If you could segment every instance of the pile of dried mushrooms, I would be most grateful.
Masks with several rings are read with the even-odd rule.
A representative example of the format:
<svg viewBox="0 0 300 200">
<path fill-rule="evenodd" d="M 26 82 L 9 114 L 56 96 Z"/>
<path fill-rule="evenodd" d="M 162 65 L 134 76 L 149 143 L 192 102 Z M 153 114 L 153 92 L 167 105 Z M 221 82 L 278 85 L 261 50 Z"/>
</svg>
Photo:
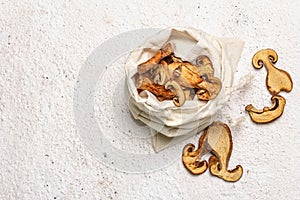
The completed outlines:
<svg viewBox="0 0 300 200">
<path fill-rule="evenodd" d="M 207 56 L 203 55 L 199 56 L 196 60 L 196 65 L 186 61 L 184 61 L 180 58 L 175 56 L 171 44 L 169 43 L 155 53 L 155 55 L 148 60 L 138 65 L 137 72 L 133 77 L 134 82 L 140 96 L 146 95 L 142 92 L 146 90 L 154 94 L 159 101 L 169 100 L 173 100 L 174 105 L 178 107 L 182 106 L 186 100 L 193 100 L 195 95 L 197 96 L 199 100 L 208 101 L 215 98 L 221 90 L 222 84 L 219 78 L 214 77 L 214 70 L 212 62 Z"/>
</svg>

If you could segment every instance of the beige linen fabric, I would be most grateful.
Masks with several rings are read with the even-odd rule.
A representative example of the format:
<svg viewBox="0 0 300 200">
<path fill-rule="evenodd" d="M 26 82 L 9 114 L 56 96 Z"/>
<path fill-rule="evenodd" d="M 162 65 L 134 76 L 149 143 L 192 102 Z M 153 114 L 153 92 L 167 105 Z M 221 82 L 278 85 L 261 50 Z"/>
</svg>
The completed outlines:
<svg viewBox="0 0 300 200">
<path fill-rule="evenodd" d="M 156 151 L 160 151 L 170 145 L 175 144 L 189 137 L 195 135 L 206 127 L 212 122 L 216 112 L 224 106 L 229 98 L 235 72 L 244 44 L 240 39 L 224 39 L 213 36 L 199 30 L 188 28 L 171 28 L 162 31 L 146 41 L 144 45 L 130 54 L 125 64 L 126 80 L 130 97 L 129 104 L 129 108 L 133 116 L 149 126 L 153 135 L 153 146 Z M 222 88 L 218 96 L 214 99 L 207 102 L 199 101 L 196 96 L 194 100 L 186 101 L 184 105 L 180 107 L 176 107 L 172 101 L 167 101 L 159 102 L 153 94 L 147 91 L 148 96 L 147 98 L 139 96 L 133 81 L 131 77 L 137 72 L 137 65 L 147 60 L 154 55 L 154 53 L 167 43 L 171 43 L 174 50 L 175 55 L 194 64 L 196 58 L 200 55 L 206 55 L 211 59 L 215 72 L 215 76 L 219 77 L 222 82 Z"/>
</svg>

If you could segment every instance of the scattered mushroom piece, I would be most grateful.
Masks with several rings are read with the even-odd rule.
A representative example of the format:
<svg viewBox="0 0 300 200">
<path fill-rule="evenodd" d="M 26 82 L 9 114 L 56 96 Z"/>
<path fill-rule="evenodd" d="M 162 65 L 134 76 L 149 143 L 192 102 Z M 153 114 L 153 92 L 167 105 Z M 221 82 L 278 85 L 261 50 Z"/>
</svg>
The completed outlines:
<svg viewBox="0 0 300 200">
<path fill-rule="evenodd" d="M 170 43 L 168 43 L 168 44 L 158 51 L 155 55 L 145 62 L 139 64 L 137 69 L 138 71 L 138 73 L 142 74 L 148 71 L 153 67 L 159 63 L 162 59 L 172 54 L 173 50 L 172 51 L 172 47 Z"/>
<path fill-rule="evenodd" d="M 277 54 L 274 50 L 270 49 L 264 49 L 259 51 L 253 56 L 252 63 L 255 68 L 258 69 L 262 68 L 262 66 L 265 66 L 268 72 L 267 74 L 266 83 L 268 89 L 272 95 L 275 95 L 282 91 L 290 92 L 291 91 L 293 87 L 293 83 L 290 74 L 285 71 L 277 68 L 272 64 L 276 63 L 278 59 L 278 55 Z"/>
<path fill-rule="evenodd" d="M 146 90 L 152 93 L 156 96 L 159 101 L 168 100 L 173 100 L 176 96 L 173 92 L 172 90 L 168 89 L 165 88 L 165 86 L 159 85 L 154 83 L 148 79 L 145 79 L 142 83 L 140 87 L 137 88 L 138 92 L 139 93 L 140 93 L 145 90 Z"/>
<path fill-rule="evenodd" d="M 190 172 L 195 175 L 198 175 L 203 173 L 207 170 L 208 166 L 207 161 L 205 160 L 201 160 L 201 156 L 205 154 L 207 151 L 204 144 L 205 135 L 203 134 L 200 138 L 198 144 L 198 148 L 199 149 L 195 150 L 195 146 L 192 144 L 191 143 L 186 145 L 183 150 L 182 157 L 182 161 L 184 165 L 188 170 Z"/>
<path fill-rule="evenodd" d="M 171 81 L 173 80 L 169 81 L 165 84 L 165 88 L 168 90 L 170 90 L 177 95 L 173 98 L 173 102 L 175 106 L 179 107 L 183 105 L 185 102 L 185 95 L 183 90 L 179 84 L 175 81 Z"/>
<path fill-rule="evenodd" d="M 238 165 L 232 170 L 228 170 L 228 165 L 232 150 L 233 143 L 230 129 L 227 125 L 223 123 L 218 121 L 219 122 L 215 122 L 204 131 L 207 136 L 207 142 L 211 148 L 211 153 L 214 155 L 209 158 L 209 169 L 211 174 L 229 182 L 235 182 L 239 180 L 243 174 L 243 170 L 242 166 Z"/>
<path fill-rule="evenodd" d="M 204 173 L 208 167 L 212 175 L 219 177 L 226 181 L 233 182 L 238 181 L 241 177 L 243 173 L 243 168 L 238 164 L 235 169 L 231 170 L 227 169 L 232 150 L 232 139 L 231 132 L 228 126 L 220 121 L 214 123 L 205 129 L 203 135 L 199 138 L 198 149 L 194 151 L 195 147 L 193 144 L 189 144 L 184 147 L 182 156 L 182 160 L 184 165 L 188 170 L 190 172 L 195 175 Z M 209 158 L 209 162 L 207 165 L 207 161 L 201 159 L 202 156 L 208 152 L 211 152 L 213 155 Z"/>
<path fill-rule="evenodd" d="M 282 96 L 276 95 L 274 96 L 272 96 L 271 100 L 273 103 L 274 104 L 270 107 L 265 107 L 262 109 L 257 109 L 251 104 L 246 106 L 245 110 L 248 111 L 252 121 L 258 123 L 268 123 L 273 121 L 281 116 L 284 110 L 284 107 L 286 103 L 286 101 Z"/>
</svg>

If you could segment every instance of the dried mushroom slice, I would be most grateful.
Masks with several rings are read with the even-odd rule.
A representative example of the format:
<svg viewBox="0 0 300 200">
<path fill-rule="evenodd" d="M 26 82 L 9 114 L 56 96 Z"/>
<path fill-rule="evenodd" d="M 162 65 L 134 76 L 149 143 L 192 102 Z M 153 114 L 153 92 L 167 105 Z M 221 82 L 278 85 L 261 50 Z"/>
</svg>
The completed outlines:
<svg viewBox="0 0 300 200">
<path fill-rule="evenodd" d="M 184 165 L 188 170 L 190 172 L 195 175 L 204 173 L 208 167 L 212 175 L 219 177 L 226 181 L 233 182 L 238 181 L 241 177 L 243 173 L 243 168 L 238 164 L 235 169 L 231 170 L 227 169 L 232 150 L 232 138 L 231 133 L 229 127 L 225 124 L 219 121 L 214 123 L 205 129 L 203 134 L 199 140 L 198 149 L 196 150 L 194 144 L 189 144 L 184 147 L 182 156 L 182 160 Z M 208 165 L 206 160 L 201 160 L 201 156 L 208 152 L 214 154 L 210 157 Z"/>
<path fill-rule="evenodd" d="M 210 76 L 214 76 L 214 70 L 213 65 L 211 61 L 208 56 L 202 55 L 201 55 L 196 58 L 196 65 L 198 66 L 196 66 L 201 76 L 205 76 L 203 75 Z"/>
<path fill-rule="evenodd" d="M 205 55 L 201 55 L 197 57 L 196 60 L 196 65 L 200 67 L 203 66 L 210 65 L 212 68 L 212 63 L 208 56 Z"/>
<path fill-rule="evenodd" d="M 175 106 L 179 107 L 183 105 L 185 102 L 185 95 L 183 90 L 179 84 L 175 81 L 171 81 L 173 80 L 169 81 L 165 84 L 165 88 L 168 90 L 170 90 L 177 95 L 173 98 L 173 102 Z"/>
<path fill-rule="evenodd" d="M 137 89 L 142 83 L 142 81 L 139 74 L 137 73 L 135 73 L 131 78 L 133 81 Z"/>
<path fill-rule="evenodd" d="M 169 77 L 167 69 L 165 68 L 163 64 L 159 64 L 161 65 L 157 65 L 155 69 L 153 71 L 152 78 L 153 82 L 160 85 L 164 85 L 167 81 L 169 81 L 170 78 Z"/>
<path fill-rule="evenodd" d="M 204 144 L 205 135 L 204 134 L 199 138 L 198 148 L 199 149 L 195 150 L 195 146 L 192 144 L 191 143 L 186 145 L 183 150 L 182 157 L 182 161 L 187 170 L 191 173 L 195 175 L 198 175 L 203 173 L 207 170 L 208 166 L 207 161 L 205 160 L 201 160 L 201 156 L 205 154 L 207 152 L 206 148 Z"/>
<path fill-rule="evenodd" d="M 201 77 L 201 72 L 200 72 L 198 67 L 190 63 L 185 61 L 184 63 L 183 61 L 183 65 L 189 70 Z"/>
<path fill-rule="evenodd" d="M 152 93 L 156 96 L 159 101 L 168 100 L 173 100 L 176 96 L 173 92 L 172 90 L 168 89 L 165 88 L 165 86 L 159 85 L 154 83 L 150 80 L 147 78 L 145 78 L 143 82 L 142 82 L 140 87 L 137 88 L 139 95 L 142 91 L 146 90 Z"/>
<path fill-rule="evenodd" d="M 206 89 L 200 89 L 198 90 L 197 90 L 196 94 L 199 100 L 205 101 L 209 101 L 211 98 L 209 91 Z"/>
<path fill-rule="evenodd" d="M 198 88 L 198 85 L 205 80 L 199 76 L 200 75 L 190 69 L 186 66 L 186 63 L 172 63 L 168 65 L 169 73 L 170 74 L 172 74 L 172 78 L 176 81 L 182 86 L 190 88 Z"/>
<path fill-rule="evenodd" d="M 162 59 L 172 54 L 173 50 L 171 45 L 169 42 L 168 44 L 158 51 L 155 55 L 145 62 L 142 63 L 138 65 L 138 73 L 142 74 L 148 71 L 153 67 L 159 63 Z"/>
<path fill-rule="evenodd" d="M 220 91 L 222 86 L 222 83 L 220 79 L 216 77 L 207 77 L 207 79 L 202 84 L 202 85 L 204 84 L 206 85 L 202 88 L 204 89 L 200 89 L 197 91 L 197 95 L 198 99 L 206 101 L 211 100 L 215 98 L 216 98 Z"/>
<path fill-rule="evenodd" d="M 209 169 L 211 174 L 229 182 L 235 182 L 239 180 L 243 174 L 243 170 L 242 166 L 238 165 L 232 170 L 228 170 L 228 165 L 232 150 L 233 143 L 230 129 L 227 125 L 221 122 L 215 122 L 206 129 L 207 138 L 207 142 L 211 148 L 211 153 L 214 155 L 209 158 Z"/>
<path fill-rule="evenodd" d="M 245 110 L 248 111 L 249 114 L 253 122 L 261 124 L 262 123 L 268 123 L 273 121 L 281 116 L 284 110 L 284 107 L 286 103 L 286 101 L 282 96 L 276 95 L 274 96 L 272 96 L 271 100 L 273 103 L 274 104 L 270 107 L 265 107 L 262 109 L 257 109 L 251 104 L 246 106 Z"/>
<path fill-rule="evenodd" d="M 222 86 L 222 83 L 220 79 L 216 77 L 211 77 L 206 80 L 206 81 L 208 84 L 208 90 L 210 94 L 210 100 L 216 98 L 220 91 Z"/>
<path fill-rule="evenodd" d="M 262 66 L 265 66 L 268 72 L 267 75 L 266 80 L 266 84 L 269 91 L 272 95 L 275 95 L 282 91 L 290 92 L 291 91 L 293 87 L 293 83 L 290 75 L 286 71 L 276 68 L 273 64 L 277 63 L 278 57 L 277 53 L 274 50 L 270 49 L 264 49 L 259 51 L 253 56 L 252 63 L 255 68 L 258 69 L 262 68 Z"/>
</svg>

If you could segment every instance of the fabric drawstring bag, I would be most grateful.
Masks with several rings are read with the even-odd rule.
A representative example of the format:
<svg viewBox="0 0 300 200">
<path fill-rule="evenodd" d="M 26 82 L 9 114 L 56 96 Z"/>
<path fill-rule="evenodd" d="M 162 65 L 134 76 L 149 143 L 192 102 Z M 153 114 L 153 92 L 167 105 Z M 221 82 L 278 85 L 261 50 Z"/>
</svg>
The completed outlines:
<svg viewBox="0 0 300 200">
<path fill-rule="evenodd" d="M 146 41 L 141 47 L 130 54 L 125 65 L 127 87 L 130 96 L 129 101 L 129 109 L 135 119 L 137 119 L 148 125 L 151 131 L 154 150 L 159 151 L 169 146 L 182 141 L 189 137 L 194 136 L 213 122 L 217 111 L 227 104 L 232 88 L 235 71 L 243 48 L 244 42 L 238 39 L 219 38 L 206 33 L 200 30 L 189 28 L 176 28 L 164 29 L 151 38 Z M 195 63 L 196 58 L 201 55 L 209 57 L 213 65 L 214 71 L 214 76 L 218 77 L 222 83 L 222 87 L 217 97 L 208 101 L 201 101 L 196 97 L 192 100 L 186 101 L 183 106 L 179 107 L 175 106 L 172 100 L 158 101 L 156 97 L 150 92 L 146 91 L 148 97 L 142 97 L 138 94 L 137 89 L 132 78 L 137 71 L 137 67 L 140 63 L 144 62 L 150 58 L 161 48 L 168 43 L 172 45 L 175 55 L 179 57 L 183 60 Z"/>
</svg>

